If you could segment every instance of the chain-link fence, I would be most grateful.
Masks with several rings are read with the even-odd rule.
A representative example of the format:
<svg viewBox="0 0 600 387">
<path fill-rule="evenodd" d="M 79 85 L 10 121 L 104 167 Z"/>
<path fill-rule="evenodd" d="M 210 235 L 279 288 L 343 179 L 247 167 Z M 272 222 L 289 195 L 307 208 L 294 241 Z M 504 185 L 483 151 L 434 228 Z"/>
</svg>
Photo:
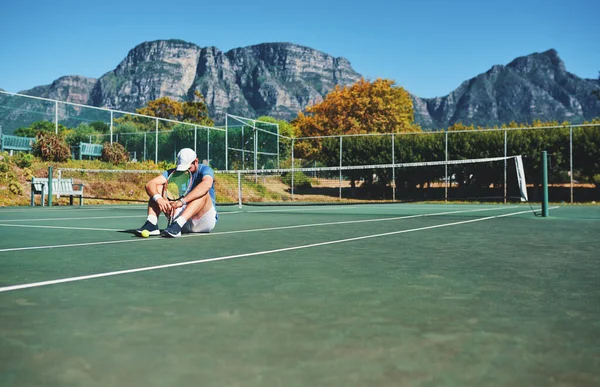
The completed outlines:
<svg viewBox="0 0 600 387">
<path fill-rule="evenodd" d="M 0 128 L 6 135 L 18 129 L 34 127 L 41 122 L 58 132 L 63 130 L 71 145 L 86 142 L 100 144 L 117 142 L 124 146 L 133 161 L 174 161 L 178 150 L 185 147 L 195 149 L 200 160 L 207 160 L 215 170 L 261 170 L 279 168 L 311 168 L 356 166 L 488 158 L 522 155 L 524 159 L 525 174 L 532 191 L 532 200 L 539 200 L 538 189 L 541 183 L 540 160 L 542 151 L 546 150 L 550 156 L 549 165 L 550 200 L 554 202 L 587 202 L 600 200 L 600 124 L 566 125 L 547 127 L 501 128 L 497 129 L 333 136 L 290 138 L 279 134 L 279 129 L 276 123 L 229 115 L 224 127 L 208 127 L 131 113 L 4 92 L 0 92 Z M 447 165 L 429 169 L 427 173 L 414 171 L 425 186 L 440 185 L 440 175 L 445 189 L 444 198 L 448 199 L 448 188 L 453 180 L 467 181 L 471 178 L 453 170 Z M 507 163 L 490 180 L 491 187 L 503 189 L 506 198 Z M 392 167 L 389 182 L 399 189 L 407 172 Z"/>
</svg>

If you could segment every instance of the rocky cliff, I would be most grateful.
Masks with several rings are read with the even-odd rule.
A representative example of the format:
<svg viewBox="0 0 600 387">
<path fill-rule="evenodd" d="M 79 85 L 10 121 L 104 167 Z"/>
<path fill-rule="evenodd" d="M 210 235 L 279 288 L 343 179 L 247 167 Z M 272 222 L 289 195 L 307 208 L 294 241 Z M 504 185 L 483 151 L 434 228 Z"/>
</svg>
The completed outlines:
<svg viewBox="0 0 600 387">
<path fill-rule="evenodd" d="M 266 115 L 289 119 L 310 104 L 321 101 L 323 97 L 337 85 L 349 85 L 361 78 L 344 58 L 337 58 L 310 48 L 287 43 L 272 43 L 234 49 L 224 52 L 215 47 L 201 48 L 191 43 L 170 40 L 143 43 L 132 50 L 116 69 L 102 76 L 96 84 L 90 96 L 89 102 L 94 105 L 130 111 L 145 105 L 148 101 L 164 96 L 179 100 L 192 98 L 196 90 L 204 94 L 211 115 L 217 122 L 223 119 L 225 112 L 251 117 Z"/>
<path fill-rule="evenodd" d="M 513 121 L 520 123 L 531 122 L 536 119 L 566 121 L 577 123 L 600 116 L 600 101 L 592 92 L 600 87 L 597 80 L 583 79 L 566 71 L 565 65 L 554 49 L 518 58 L 507 65 L 496 65 L 486 72 L 465 82 L 447 96 L 438 98 L 424 99 L 413 96 L 416 120 L 424 127 L 433 128 L 444 128 L 457 122 L 484 126 L 489 125 L 499 125 Z"/>
</svg>

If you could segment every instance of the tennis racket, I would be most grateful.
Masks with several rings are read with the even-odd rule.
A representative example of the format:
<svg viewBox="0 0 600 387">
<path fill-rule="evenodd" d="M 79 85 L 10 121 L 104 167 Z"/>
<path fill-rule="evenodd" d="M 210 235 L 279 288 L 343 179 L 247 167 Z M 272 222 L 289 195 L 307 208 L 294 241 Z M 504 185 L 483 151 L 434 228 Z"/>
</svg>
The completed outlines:
<svg viewBox="0 0 600 387">
<path fill-rule="evenodd" d="M 173 171 L 168 177 L 166 182 L 164 188 L 163 196 L 171 202 L 177 201 L 183 198 L 190 190 L 192 183 L 192 174 L 188 171 Z M 174 214 L 173 212 L 168 215 L 168 224 L 170 225 L 173 220 Z"/>
</svg>

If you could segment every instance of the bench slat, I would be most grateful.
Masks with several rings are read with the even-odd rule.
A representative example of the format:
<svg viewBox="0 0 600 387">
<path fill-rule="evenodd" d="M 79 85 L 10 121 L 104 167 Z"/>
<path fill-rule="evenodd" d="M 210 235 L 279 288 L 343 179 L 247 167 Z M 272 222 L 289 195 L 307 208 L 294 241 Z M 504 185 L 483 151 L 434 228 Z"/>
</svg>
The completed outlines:
<svg viewBox="0 0 600 387">
<path fill-rule="evenodd" d="M 80 150 L 80 156 L 88 156 L 101 157 L 102 155 L 103 145 L 99 144 L 86 143 L 80 142 L 79 146 Z"/>
<path fill-rule="evenodd" d="M 70 196 L 71 205 L 73 200 L 73 196 L 78 196 L 80 199 L 80 205 L 83 205 L 83 191 L 84 185 L 80 183 L 74 183 L 72 179 L 64 179 L 52 178 L 52 196 Z M 44 199 L 48 194 L 48 178 L 37 178 L 33 177 L 31 184 L 31 205 L 34 206 L 34 197 L 36 194 L 40 194 L 42 198 L 42 205 L 44 205 Z"/>
<path fill-rule="evenodd" d="M 32 145 L 37 139 L 30 137 L 23 137 L 11 135 L 6 135 L 2 134 L 0 138 L 2 151 L 7 150 L 32 151 Z"/>
</svg>

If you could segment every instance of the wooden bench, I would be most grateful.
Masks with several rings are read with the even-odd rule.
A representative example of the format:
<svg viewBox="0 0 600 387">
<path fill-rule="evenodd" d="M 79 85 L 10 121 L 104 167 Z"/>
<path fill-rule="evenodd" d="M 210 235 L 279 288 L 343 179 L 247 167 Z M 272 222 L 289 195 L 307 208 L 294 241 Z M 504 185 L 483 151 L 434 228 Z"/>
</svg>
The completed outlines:
<svg viewBox="0 0 600 387">
<path fill-rule="evenodd" d="M 99 144 L 86 143 L 80 142 L 78 147 L 79 153 L 78 151 L 78 156 L 79 160 L 82 160 L 83 156 L 94 157 L 101 157 L 102 155 L 103 145 Z"/>
<path fill-rule="evenodd" d="M 0 151 L 9 151 L 12 156 L 13 151 L 24 151 L 28 152 L 32 150 L 32 145 L 37 139 L 30 137 L 21 137 L 12 135 L 8 135 L 2 134 L 0 137 Z"/>
<path fill-rule="evenodd" d="M 73 196 L 79 196 L 79 206 L 83 205 L 83 191 L 84 185 L 79 183 L 74 183 L 72 178 L 65 179 L 53 178 L 52 181 L 52 195 L 57 197 L 64 196 L 70 196 L 70 205 L 73 205 Z M 44 206 L 46 197 L 48 194 L 48 178 L 37 178 L 33 177 L 31 183 L 31 206 L 35 206 L 35 202 L 34 198 L 36 194 L 41 194 L 41 205 Z"/>
</svg>

